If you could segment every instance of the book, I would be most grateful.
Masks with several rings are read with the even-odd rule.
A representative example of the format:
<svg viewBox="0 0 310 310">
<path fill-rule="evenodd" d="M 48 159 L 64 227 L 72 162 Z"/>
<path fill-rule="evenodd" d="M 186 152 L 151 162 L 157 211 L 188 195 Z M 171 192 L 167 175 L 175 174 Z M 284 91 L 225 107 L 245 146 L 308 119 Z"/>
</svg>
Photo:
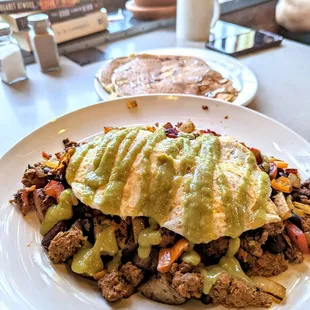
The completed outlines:
<svg viewBox="0 0 310 310">
<path fill-rule="evenodd" d="M 21 12 L 25 12 L 33 10 L 49 10 L 59 8 L 66 8 L 73 7 L 78 4 L 83 4 L 93 2 L 93 0 L 0 0 L 0 14 L 16 13 Z"/>
<path fill-rule="evenodd" d="M 89 3 L 81 4 L 77 5 L 71 8 L 62 8 L 46 11 L 47 12 L 41 11 L 33 11 L 13 14 L 9 14 L 0 16 L 0 20 L 4 21 L 10 24 L 11 28 L 15 32 L 26 30 L 28 29 L 28 24 L 27 17 L 30 15 L 42 12 L 46 13 L 49 17 L 52 24 L 79 17 L 86 15 L 88 13 L 96 11 L 103 7 L 103 1 L 98 0 Z"/>
<path fill-rule="evenodd" d="M 91 13 L 81 17 L 53 24 L 51 27 L 55 33 L 55 37 L 57 44 L 65 42 L 81 37 L 94 33 L 102 31 L 106 29 L 108 25 L 108 21 L 106 12 L 97 11 L 99 12 Z M 29 31 L 22 31 L 20 32 L 13 33 L 13 36 L 19 44 L 22 49 L 31 53 L 32 49 L 29 37 Z"/>
</svg>

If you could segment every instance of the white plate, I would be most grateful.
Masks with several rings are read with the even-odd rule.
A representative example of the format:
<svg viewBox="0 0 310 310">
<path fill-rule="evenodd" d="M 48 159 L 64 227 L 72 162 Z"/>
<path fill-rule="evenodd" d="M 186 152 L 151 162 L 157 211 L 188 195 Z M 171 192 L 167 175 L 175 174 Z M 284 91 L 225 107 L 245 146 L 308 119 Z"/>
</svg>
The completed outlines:
<svg viewBox="0 0 310 310">
<path fill-rule="evenodd" d="M 80 140 L 101 132 L 104 126 L 122 126 L 126 125 L 163 123 L 169 121 L 176 123 L 190 118 L 201 128 L 209 128 L 221 134 L 229 134 L 250 145 L 259 148 L 265 153 L 286 160 L 293 166 L 299 168 L 304 178 L 309 174 L 310 146 L 305 140 L 284 126 L 254 111 L 233 105 L 199 97 L 158 95 L 137 97 L 138 107 L 129 111 L 126 105 L 128 99 L 124 98 L 87 107 L 54 120 L 32 133 L 12 148 L 0 161 L 0 310 L 25 309 L 42 309 L 46 310 L 57 309 L 108 309 L 112 308 L 143 309 L 205 309 L 205 305 L 197 301 L 192 301 L 184 305 L 175 307 L 165 305 L 148 300 L 137 294 L 128 299 L 112 305 L 106 303 L 93 282 L 74 275 L 63 266 L 51 264 L 40 245 L 39 223 L 34 213 L 24 218 L 18 210 L 8 204 L 14 192 L 21 187 L 21 176 L 28 163 L 39 161 L 43 150 L 49 153 L 56 152 L 62 148 L 62 139 L 68 137 L 75 140 Z M 309 259 L 307 263 L 292 267 L 278 278 L 288 289 L 288 299 L 285 305 L 277 306 L 277 309 L 309 309 L 310 296 Z M 201 105 L 208 105 L 209 110 L 203 110 Z"/>
<path fill-rule="evenodd" d="M 136 53 L 139 54 L 145 53 L 157 55 L 169 55 L 190 56 L 202 59 L 208 63 L 212 69 L 218 72 L 223 76 L 233 81 L 233 86 L 240 92 L 233 104 L 241 106 L 247 106 L 254 98 L 258 89 L 258 85 L 256 77 L 252 71 L 238 60 L 232 57 L 205 49 L 193 48 L 164 48 L 162 49 L 155 49 Z M 94 87 L 99 97 L 103 100 L 109 100 L 109 95 L 103 88 L 97 77 L 100 76 L 100 69 L 94 80 Z"/>
</svg>

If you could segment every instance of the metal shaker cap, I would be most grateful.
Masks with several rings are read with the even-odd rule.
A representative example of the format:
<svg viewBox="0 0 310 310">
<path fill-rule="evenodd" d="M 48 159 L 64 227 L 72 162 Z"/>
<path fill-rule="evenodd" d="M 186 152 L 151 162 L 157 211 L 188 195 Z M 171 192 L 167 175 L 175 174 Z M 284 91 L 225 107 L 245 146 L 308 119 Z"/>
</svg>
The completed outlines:
<svg viewBox="0 0 310 310">
<path fill-rule="evenodd" d="M 7 36 L 11 34 L 12 33 L 11 28 L 9 24 L 5 22 L 0 22 L 0 36 Z"/>
<path fill-rule="evenodd" d="M 49 17 L 48 15 L 43 13 L 41 13 L 37 14 L 31 15 L 27 17 L 28 25 L 28 26 L 32 28 L 36 28 L 47 29 L 50 25 Z"/>
</svg>

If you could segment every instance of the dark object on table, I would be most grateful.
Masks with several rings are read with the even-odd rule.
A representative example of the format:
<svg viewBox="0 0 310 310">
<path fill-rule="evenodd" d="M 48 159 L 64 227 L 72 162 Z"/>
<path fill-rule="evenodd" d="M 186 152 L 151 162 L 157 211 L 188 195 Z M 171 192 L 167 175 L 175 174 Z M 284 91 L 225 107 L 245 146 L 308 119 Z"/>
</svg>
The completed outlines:
<svg viewBox="0 0 310 310">
<path fill-rule="evenodd" d="M 238 56 L 247 54 L 272 47 L 279 46 L 284 38 L 276 34 L 271 33 L 264 30 L 253 30 L 246 33 L 215 40 L 206 43 L 206 47 L 213 50 L 232 56 Z"/>
<path fill-rule="evenodd" d="M 65 54 L 66 57 L 75 62 L 81 66 L 105 60 L 107 59 L 105 55 L 106 54 L 102 52 L 98 49 L 94 47 L 87 49 L 67 54 Z"/>
<path fill-rule="evenodd" d="M 279 26 L 279 28 L 278 33 L 284 37 L 288 39 L 300 42 L 305 44 L 310 45 L 310 32 L 291 32 L 284 28 Z"/>
</svg>

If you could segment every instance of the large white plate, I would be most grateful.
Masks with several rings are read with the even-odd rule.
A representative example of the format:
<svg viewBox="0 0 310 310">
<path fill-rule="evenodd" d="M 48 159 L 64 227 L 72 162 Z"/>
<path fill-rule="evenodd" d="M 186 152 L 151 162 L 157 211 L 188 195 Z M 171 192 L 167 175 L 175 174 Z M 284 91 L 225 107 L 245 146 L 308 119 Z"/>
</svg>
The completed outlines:
<svg viewBox="0 0 310 310">
<path fill-rule="evenodd" d="M 184 305 L 175 307 L 164 305 L 148 300 L 137 294 L 128 299 L 112 305 L 106 303 L 93 282 L 76 276 L 61 265 L 52 265 L 40 245 L 39 223 L 34 213 L 23 217 L 18 210 L 8 204 L 14 192 L 21 187 L 20 179 L 27 164 L 40 160 L 42 151 L 55 152 L 62 148 L 62 139 L 68 137 L 77 141 L 101 132 L 104 126 L 120 126 L 138 124 L 151 124 L 170 121 L 174 123 L 191 118 L 199 127 L 212 129 L 222 134 L 229 134 L 252 146 L 259 148 L 265 153 L 287 160 L 291 165 L 300 169 L 304 178 L 308 175 L 310 159 L 310 146 L 306 141 L 286 127 L 256 112 L 237 106 L 199 97 L 154 95 L 137 97 L 138 108 L 129 110 L 126 105 L 128 99 L 124 98 L 88 107 L 56 119 L 32 133 L 11 149 L 0 161 L 0 310 L 25 309 L 75 309 L 108 309 L 112 308 L 143 309 L 203 309 L 207 306 L 197 301 L 192 301 Z M 293 267 L 278 278 L 288 289 L 288 299 L 285 305 L 276 307 L 282 310 L 295 309 L 308 310 L 310 300 L 309 259 L 306 263 Z M 208 105 L 209 110 L 203 110 L 201 105 Z"/>
<path fill-rule="evenodd" d="M 252 71 L 238 60 L 232 57 L 228 56 L 212 51 L 206 49 L 192 48 L 165 48 L 159 49 L 149 50 L 137 53 L 138 54 L 145 53 L 157 55 L 175 55 L 196 57 L 202 59 L 208 63 L 212 69 L 217 71 L 227 78 L 233 81 L 233 86 L 240 92 L 233 104 L 241 106 L 247 106 L 254 98 L 258 89 L 258 85 L 256 77 Z M 94 80 L 94 87 L 101 100 L 109 100 L 109 95 L 103 88 L 97 77 L 101 75 L 99 70 Z"/>
</svg>

